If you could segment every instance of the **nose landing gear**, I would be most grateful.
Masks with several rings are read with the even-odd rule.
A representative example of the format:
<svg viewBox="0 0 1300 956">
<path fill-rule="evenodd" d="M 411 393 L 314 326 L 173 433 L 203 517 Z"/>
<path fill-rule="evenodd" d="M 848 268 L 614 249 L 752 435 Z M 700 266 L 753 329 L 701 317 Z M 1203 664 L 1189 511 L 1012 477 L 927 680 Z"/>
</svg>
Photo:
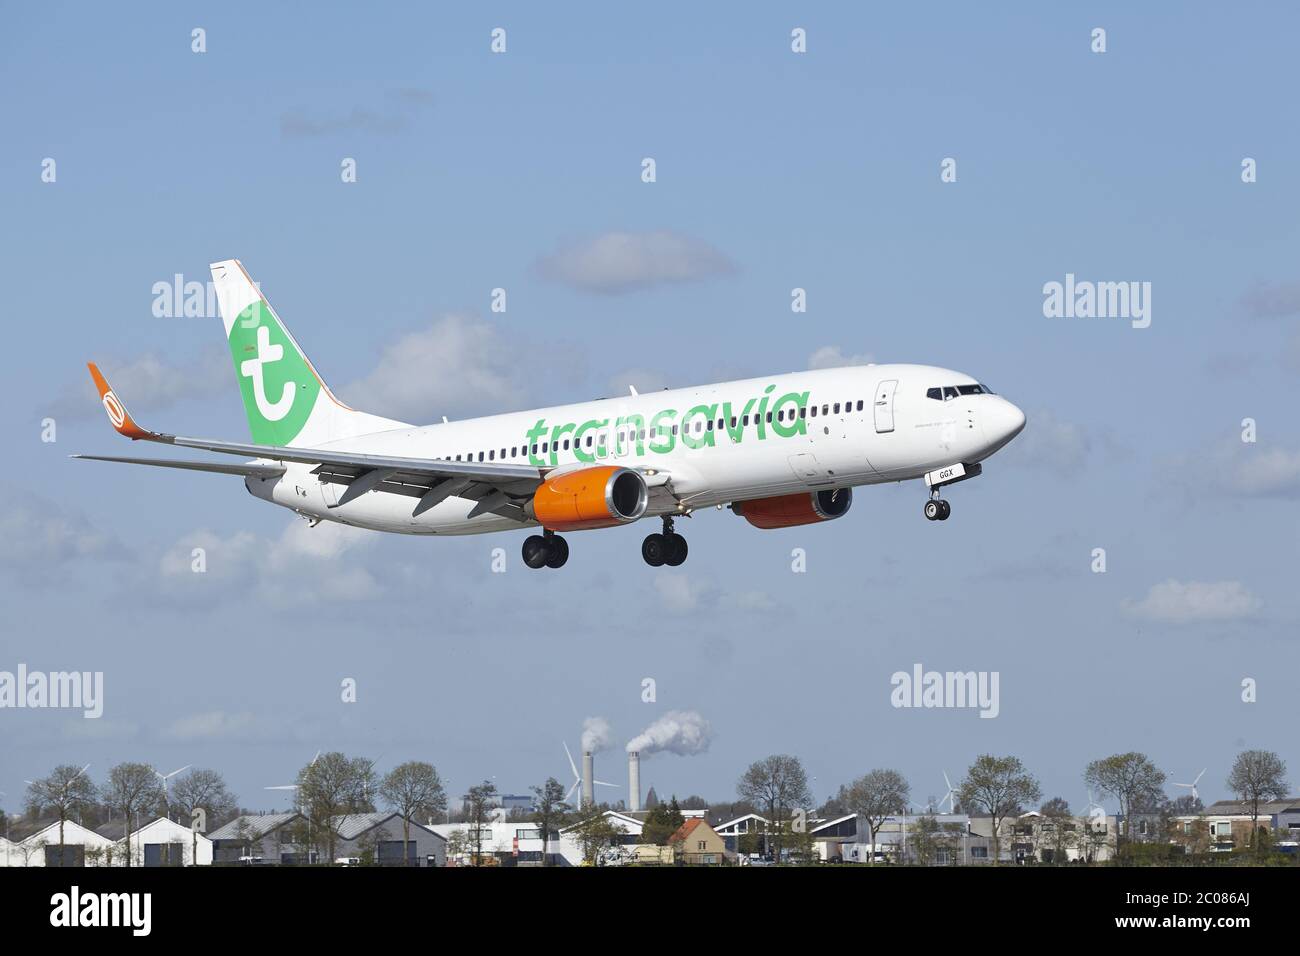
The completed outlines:
<svg viewBox="0 0 1300 956">
<path fill-rule="evenodd" d="M 524 541 L 522 549 L 522 558 L 526 566 L 533 569 L 539 569 L 545 566 L 554 569 L 560 568 L 567 562 L 569 551 L 566 539 L 547 529 L 542 535 L 531 535 Z"/>
<path fill-rule="evenodd" d="M 673 517 L 665 515 L 663 519 L 663 533 L 652 533 L 643 540 L 642 549 L 642 557 L 649 566 L 656 567 L 666 565 L 674 567 L 679 566 L 686 560 L 688 549 L 686 539 L 673 531 Z"/>
<path fill-rule="evenodd" d="M 951 512 L 951 505 L 945 500 L 937 497 L 937 490 L 932 490 L 930 500 L 926 502 L 924 509 L 924 513 L 927 520 L 935 521 L 936 520 L 940 521 L 947 520 Z"/>
</svg>

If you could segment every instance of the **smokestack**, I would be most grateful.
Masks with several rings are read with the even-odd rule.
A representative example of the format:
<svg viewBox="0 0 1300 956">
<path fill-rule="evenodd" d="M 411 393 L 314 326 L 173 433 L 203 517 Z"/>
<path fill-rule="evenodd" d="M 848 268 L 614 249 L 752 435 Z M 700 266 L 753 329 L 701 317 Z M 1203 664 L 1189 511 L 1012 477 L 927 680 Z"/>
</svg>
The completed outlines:
<svg viewBox="0 0 1300 956">
<path fill-rule="evenodd" d="M 594 761 L 593 752 L 585 751 L 582 757 L 582 778 L 581 797 L 582 807 L 594 806 Z"/>
<path fill-rule="evenodd" d="M 629 760 L 629 810 L 638 812 L 641 808 L 639 772 L 639 753 L 635 751 L 630 751 L 628 756 Z"/>
</svg>

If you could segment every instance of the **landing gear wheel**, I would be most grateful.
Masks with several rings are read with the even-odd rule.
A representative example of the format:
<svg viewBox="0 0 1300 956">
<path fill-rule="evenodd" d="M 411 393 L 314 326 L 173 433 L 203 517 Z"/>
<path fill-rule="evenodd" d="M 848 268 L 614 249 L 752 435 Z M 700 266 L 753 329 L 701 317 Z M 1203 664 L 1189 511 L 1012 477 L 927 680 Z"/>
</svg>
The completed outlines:
<svg viewBox="0 0 1300 956">
<path fill-rule="evenodd" d="M 951 506 L 946 500 L 940 499 L 939 502 L 940 508 L 940 512 L 937 519 L 941 521 L 947 520 L 951 513 Z"/>
<path fill-rule="evenodd" d="M 557 569 L 563 566 L 567 561 L 569 554 L 569 548 L 565 539 L 557 535 L 552 535 L 547 540 L 545 564 L 548 568 Z"/>
<path fill-rule="evenodd" d="M 653 533 L 646 536 L 642 545 L 642 556 L 646 563 L 653 567 L 662 566 L 671 552 L 664 535 L 657 533 Z"/>
<path fill-rule="evenodd" d="M 548 549 L 547 539 L 539 535 L 531 535 L 524 541 L 522 548 L 522 559 L 526 566 L 532 569 L 539 569 L 546 565 Z"/>
<path fill-rule="evenodd" d="M 688 547 L 686 539 L 681 535 L 674 533 L 664 535 L 667 546 L 667 553 L 664 559 L 665 564 L 672 567 L 680 566 L 686 560 L 688 553 Z"/>
<path fill-rule="evenodd" d="M 942 512 L 939 499 L 931 499 L 924 504 L 924 514 L 927 520 L 935 521 L 940 519 L 940 515 Z"/>
</svg>

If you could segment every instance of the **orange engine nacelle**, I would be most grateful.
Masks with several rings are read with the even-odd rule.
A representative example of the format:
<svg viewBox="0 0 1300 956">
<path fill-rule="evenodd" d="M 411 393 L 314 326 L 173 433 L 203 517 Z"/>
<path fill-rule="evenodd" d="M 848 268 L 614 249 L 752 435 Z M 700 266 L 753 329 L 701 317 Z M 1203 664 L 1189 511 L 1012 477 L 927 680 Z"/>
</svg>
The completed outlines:
<svg viewBox="0 0 1300 956">
<path fill-rule="evenodd" d="M 776 529 L 826 521 L 840 517 L 848 511 L 852 501 L 852 489 L 827 490 L 793 494 L 732 503 L 732 510 L 743 517 L 752 525 L 761 529 Z"/>
<path fill-rule="evenodd" d="M 567 473 L 548 479 L 537 490 L 531 503 L 532 516 L 545 528 L 556 531 L 573 531 L 614 526 L 638 520 L 645 512 L 648 502 L 648 488 L 643 477 L 637 471 L 615 466 L 597 466 Z"/>
</svg>

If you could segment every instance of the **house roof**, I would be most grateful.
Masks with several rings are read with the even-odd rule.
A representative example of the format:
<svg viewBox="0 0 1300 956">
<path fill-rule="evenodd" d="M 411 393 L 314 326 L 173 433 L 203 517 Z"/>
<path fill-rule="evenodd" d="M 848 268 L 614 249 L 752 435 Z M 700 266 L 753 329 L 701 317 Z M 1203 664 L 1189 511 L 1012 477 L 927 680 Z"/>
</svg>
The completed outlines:
<svg viewBox="0 0 1300 956">
<path fill-rule="evenodd" d="M 36 821 L 23 821 L 11 827 L 10 837 L 13 844 L 36 840 L 41 836 L 47 845 L 58 844 L 58 832 L 59 822 L 57 818 L 44 818 Z M 64 843 L 71 845 L 85 842 L 85 837 L 93 838 L 90 842 L 108 846 L 112 841 L 73 820 L 67 820 L 64 824 Z"/>
<path fill-rule="evenodd" d="M 399 836 L 403 831 L 401 814 L 389 811 L 346 815 L 334 818 L 331 822 L 331 826 L 340 837 L 346 840 L 356 839 L 360 835 L 384 824 L 391 820 L 396 820 L 392 836 Z M 411 819 L 410 823 L 411 829 L 421 829 L 441 839 L 446 839 L 442 835 Z"/>
<path fill-rule="evenodd" d="M 1236 800 L 1221 800 L 1206 808 L 1201 815 L 1226 816 L 1239 816 L 1250 817 L 1252 813 L 1251 805 L 1248 801 Z M 1261 801 L 1258 808 L 1259 816 L 1269 816 L 1292 809 L 1300 809 L 1300 796 L 1294 796 L 1275 801 Z"/>
<path fill-rule="evenodd" d="M 95 832 L 108 839 L 116 841 L 120 841 L 126 836 L 127 828 L 124 820 L 114 820 L 103 824 L 95 828 Z"/>
<path fill-rule="evenodd" d="M 712 830 L 704 819 L 700 818 L 689 818 L 668 838 L 667 843 L 672 844 L 686 840 L 693 832 L 702 826 L 707 829 Z"/>
<path fill-rule="evenodd" d="M 717 824 L 713 827 L 717 832 L 726 829 L 744 821 L 752 819 L 759 821 L 766 825 L 768 821 L 766 818 L 756 813 L 751 812 Z"/>
<path fill-rule="evenodd" d="M 207 836 L 213 840 L 236 840 L 246 837 L 257 839 L 302 816 L 300 813 L 289 813 L 254 815 L 242 815 L 237 817 Z M 243 833 L 240 826 L 241 821 L 244 821 Z"/>
</svg>

